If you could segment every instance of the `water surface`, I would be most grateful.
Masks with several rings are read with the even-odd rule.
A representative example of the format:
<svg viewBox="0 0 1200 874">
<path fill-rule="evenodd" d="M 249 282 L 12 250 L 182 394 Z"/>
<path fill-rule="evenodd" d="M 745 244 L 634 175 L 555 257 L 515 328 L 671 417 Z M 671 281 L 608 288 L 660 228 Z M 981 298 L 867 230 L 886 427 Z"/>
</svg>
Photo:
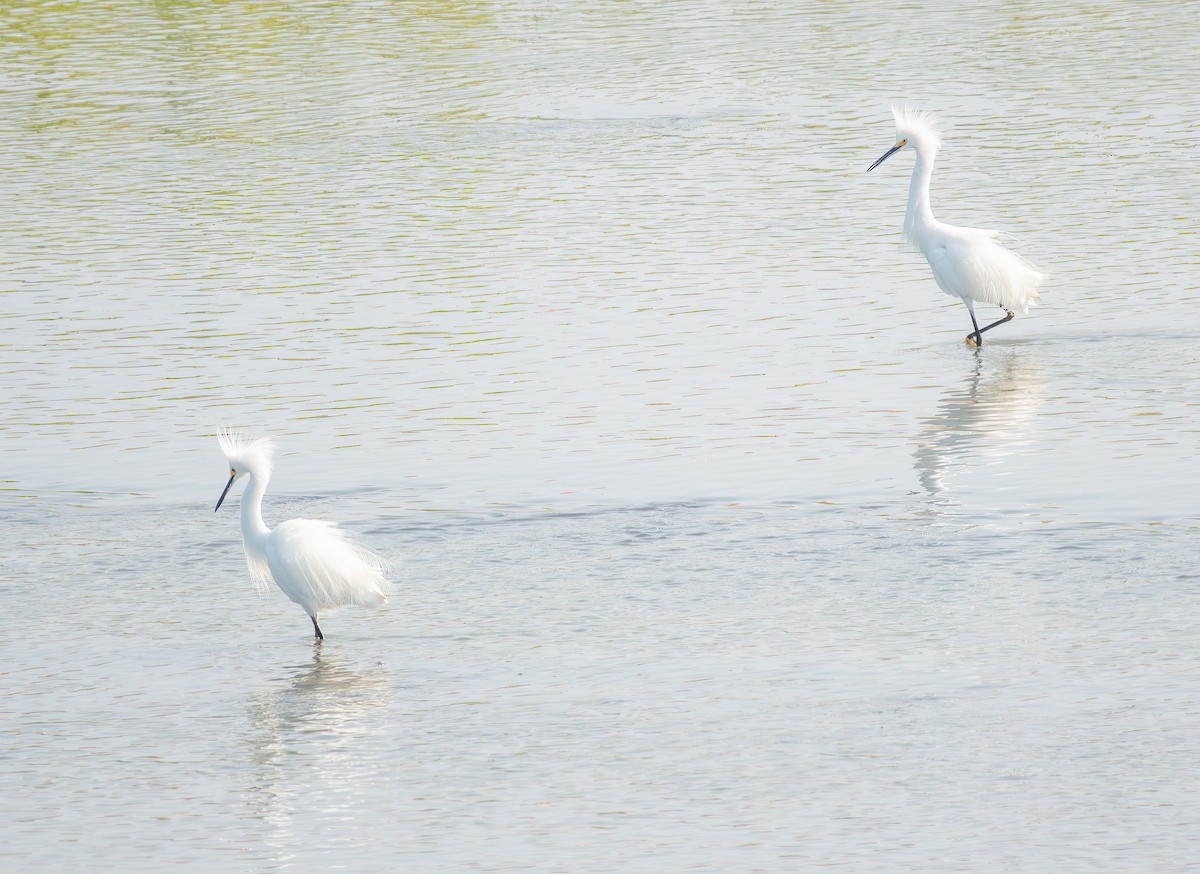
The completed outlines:
<svg viewBox="0 0 1200 874">
<path fill-rule="evenodd" d="M 0 287 L 4 292 L 0 366 L 3 672 L 0 859 L 15 870 L 425 870 L 429 871 L 1194 870 L 1199 830 L 1188 776 L 1197 742 L 1197 370 L 1194 94 L 1200 25 L 1188 4 L 982 4 L 969 15 L 936 4 L 454 3 L 105 3 L 8 3 L 0 11 Z M 270 525 L 296 514 L 339 519 L 399 565 L 390 608 L 328 617 L 326 645 L 313 649 L 305 617 L 278 592 L 255 594 L 244 570 L 234 509 L 210 512 L 227 475 L 212 433 L 222 424 L 277 436 L 280 450 L 265 513 Z M 937 290 L 921 257 L 899 247 L 908 159 L 863 172 L 893 141 L 890 102 L 921 104 L 942 117 L 946 146 L 934 175 L 933 208 L 944 221 L 1004 229 L 1049 277 L 1040 307 L 966 348 L 967 312 Z"/>
</svg>

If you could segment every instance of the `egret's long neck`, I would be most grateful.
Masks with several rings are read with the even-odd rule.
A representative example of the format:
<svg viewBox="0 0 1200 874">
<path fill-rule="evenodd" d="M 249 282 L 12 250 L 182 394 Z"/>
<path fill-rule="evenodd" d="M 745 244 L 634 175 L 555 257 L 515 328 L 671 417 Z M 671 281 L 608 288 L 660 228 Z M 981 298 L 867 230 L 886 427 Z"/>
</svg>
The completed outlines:
<svg viewBox="0 0 1200 874">
<path fill-rule="evenodd" d="M 244 541 L 247 547 L 261 553 L 265 547 L 266 536 L 271 532 L 265 524 L 262 514 L 262 504 L 269 476 L 252 472 L 241 500 L 241 524 Z"/>
<path fill-rule="evenodd" d="M 914 241 L 934 225 L 935 221 L 930 204 L 929 193 L 934 161 L 937 154 L 936 147 L 932 148 L 919 144 L 916 149 L 916 158 L 910 183 L 910 190 L 904 225 L 905 236 Z"/>
</svg>

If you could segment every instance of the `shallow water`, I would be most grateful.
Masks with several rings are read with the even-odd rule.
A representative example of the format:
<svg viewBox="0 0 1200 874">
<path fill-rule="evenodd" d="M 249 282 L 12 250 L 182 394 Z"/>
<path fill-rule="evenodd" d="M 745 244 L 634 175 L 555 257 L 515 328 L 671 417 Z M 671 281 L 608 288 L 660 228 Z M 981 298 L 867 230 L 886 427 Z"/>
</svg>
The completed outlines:
<svg viewBox="0 0 1200 874">
<path fill-rule="evenodd" d="M 1197 742 L 1197 365 L 1194 128 L 1191 110 L 1199 27 L 1186 4 L 983 5 L 971 17 L 920 4 L 259 4 L 12 3 L 0 10 L 0 133 L 4 323 L 0 370 L 3 667 L 0 861 L 17 870 L 305 869 L 392 870 L 1197 870 L 1199 831 L 1189 776 Z M 234 505 L 212 514 L 226 471 L 212 432 L 226 423 L 276 435 L 280 448 L 266 518 L 336 517 L 400 566 L 391 607 L 329 616 L 326 644 L 313 650 L 305 616 L 277 592 L 254 593 L 242 562 Z M 966 348 L 966 311 L 936 290 L 922 258 L 899 247 L 909 159 L 863 172 L 893 141 L 888 104 L 900 99 L 936 110 L 946 130 L 932 197 L 939 218 L 1014 232 L 1019 250 L 1051 275 L 1040 307 Z"/>
</svg>

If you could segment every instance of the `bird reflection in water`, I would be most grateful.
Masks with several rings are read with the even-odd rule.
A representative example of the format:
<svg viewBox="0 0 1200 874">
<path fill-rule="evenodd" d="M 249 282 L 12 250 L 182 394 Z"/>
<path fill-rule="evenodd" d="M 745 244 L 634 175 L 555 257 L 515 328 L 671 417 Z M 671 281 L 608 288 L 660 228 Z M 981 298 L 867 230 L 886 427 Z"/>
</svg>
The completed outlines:
<svg viewBox="0 0 1200 874">
<path fill-rule="evenodd" d="M 927 420 L 917 439 L 915 466 L 919 481 L 929 496 L 943 503 L 951 500 L 954 479 L 961 471 L 1000 463 L 1033 441 L 1032 422 L 1043 402 L 1043 385 L 1035 358 L 1028 348 L 1006 349 L 993 346 L 985 353 L 977 351 L 962 383 L 944 393 L 939 403 L 937 415 Z"/>
<path fill-rule="evenodd" d="M 327 848 L 355 841 L 356 828 L 365 828 L 372 813 L 363 796 L 364 784 L 371 783 L 366 772 L 382 765 L 382 739 L 387 733 L 387 714 L 391 696 L 391 679 L 383 665 L 360 671 L 341 666 L 336 658 L 316 646 L 310 663 L 291 667 L 267 689 L 259 691 L 247 702 L 249 759 L 253 764 L 248 794 L 254 815 L 269 827 L 262 837 L 273 851 L 288 857 L 316 830 L 325 835 Z M 336 809 L 336 821 L 329 818 Z"/>
</svg>

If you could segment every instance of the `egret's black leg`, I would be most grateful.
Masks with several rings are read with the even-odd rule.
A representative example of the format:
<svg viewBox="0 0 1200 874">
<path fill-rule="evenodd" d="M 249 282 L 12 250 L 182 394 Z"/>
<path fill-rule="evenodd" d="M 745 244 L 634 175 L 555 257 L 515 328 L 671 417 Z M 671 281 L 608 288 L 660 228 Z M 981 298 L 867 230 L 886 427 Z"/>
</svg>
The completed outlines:
<svg viewBox="0 0 1200 874">
<path fill-rule="evenodd" d="M 974 337 L 974 342 L 977 347 L 982 346 L 982 332 L 979 328 L 973 308 L 968 304 L 968 310 L 975 330 L 967 335 L 966 340 L 970 343 Z"/>
<path fill-rule="evenodd" d="M 1011 311 L 1006 311 L 1006 316 L 980 329 L 976 325 L 977 331 L 976 330 L 977 335 L 981 333 L 1011 320 L 1015 317 L 1015 313 Z"/>
<path fill-rule="evenodd" d="M 310 615 L 314 630 L 316 640 L 323 640 L 324 636 L 315 615 Z"/>
</svg>

